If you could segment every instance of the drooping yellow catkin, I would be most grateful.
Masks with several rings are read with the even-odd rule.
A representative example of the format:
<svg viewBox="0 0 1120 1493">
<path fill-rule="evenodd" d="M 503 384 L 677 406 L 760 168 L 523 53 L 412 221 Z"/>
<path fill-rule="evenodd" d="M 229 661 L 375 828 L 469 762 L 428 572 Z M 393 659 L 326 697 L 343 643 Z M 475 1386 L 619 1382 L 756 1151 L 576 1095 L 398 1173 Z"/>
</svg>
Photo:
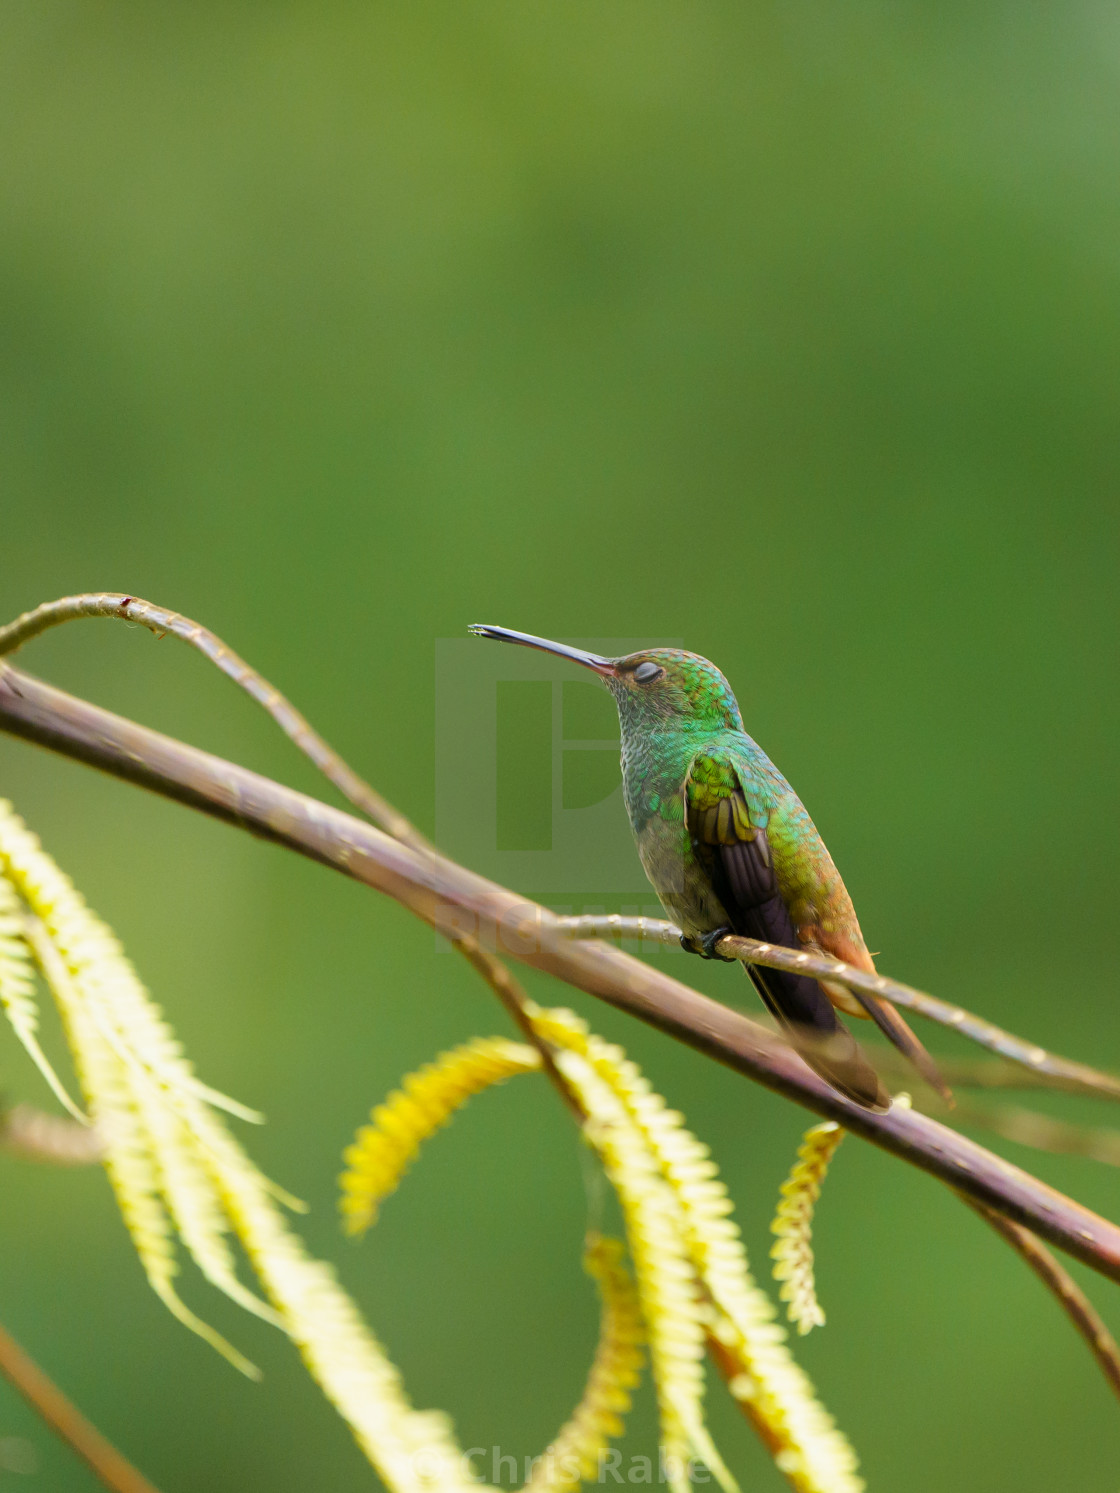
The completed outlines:
<svg viewBox="0 0 1120 1493">
<path fill-rule="evenodd" d="M 208 1278 L 242 1305 L 279 1324 L 298 1347 L 311 1373 L 343 1417 L 391 1493 L 479 1493 L 444 1415 L 414 1409 L 405 1395 L 398 1373 L 328 1266 L 310 1257 L 274 1202 L 275 1189 L 236 1143 L 216 1107 L 251 1117 L 253 1112 L 201 1084 L 116 941 L 6 803 L 0 802 L 0 873 L 8 878 L 31 917 L 26 924 L 29 943 L 60 1008 L 83 1091 L 105 1145 L 105 1162 L 121 1211 L 149 1280 L 169 1309 L 245 1372 L 255 1372 L 243 1357 L 188 1309 L 175 1291 L 177 1234 Z M 226 1234 L 233 1229 L 266 1290 L 271 1306 L 257 1299 L 236 1277 Z"/>
<path fill-rule="evenodd" d="M 374 1221 L 380 1201 L 395 1189 L 424 1142 L 456 1113 L 468 1098 L 518 1073 L 537 1071 L 541 1065 L 537 1049 L 498 1038 L 472 1040 L 405 1078 L 401 1087 L 372 1111 L 370 1125 L 363 1127 L 345 1154 L 347 1169 L 341 1177 L 343 1223 L 350 1233 L 360 1232 Z M 646 1331 L 638 1292 L 622 1264 L 623 1246 L 616 1240 L 594 1239 L 585 1254 L 585 1266 L 599 1284 L 603 1305 L 599 1346 L 579 1406 L 543 1455 L 535 1460 L 528 1486 L 538 1493 L 561 1493 L 598 1474 L 599 1458 L 612 1437 L 622 1433 L 621 1417 L 630 1406 L 630 1390 L 637 1381 Z M 667 1307 L 658 1318 L 669 1345 L 653 1355 L 662 1370 L 668 1352 L 678 1352 Z M 658 1265 L 647 1266 L 642 1252 L 637 1258 L 639 1283 L 649 1288 L 650 1276 L 658 1276 Z M 678 1285 L 671 1277 L 654 1288 L 654 1299 L 665 1305 Z M 682 1467 L 693 1446 L 680 1436 L 670 1447 Z M 687 1314 L 675 1322 L 678 1337 L 690 1330 Z M 596 1096 L 580 1091 L 585 1103 L 593 1104 Z M 618 1107 L 605 1090 L 607 1105 Z M 583 1074 L 593 1087 L 594 1075 Z M 665 1254 L 654 1249 L 655 1261 Z"/>
<path fill-rule="evenodd" d="M 739 1368 L 733 1387 L 779 1467 L 798 1493 L 860 1493 L 864 1486 L 854 1450 L 815 1395 L 813 1385 L 789 1352 L 771 1300 L 753 1281 L 739 1231 L 729 1215 L 733 1208 L 706 1147 L 687 1131 L 679 1114 L 669 1109 L 622 1050 L 589 1033 L 585 1023 L 568 1010 L 535 1011 L 534 1027 L 547 1041 L 583 1055 L 625 1107 L 678 1203 L 687 1255 L 711 1304 L 700 1315 L 720 1344 L 722 1354 Z"/>
<path fill-rule="evenodd" d="M 814 1209 L 831 1160 L 846 1132 L 831 1120 L 811 1128 L 804 1134 L 795 1165 L 781 1188 L 781 1200 L 770 1230 L 778 1237 L 770 1252 L 774 1262 L 774 1278 L 782 1283 L 779 1297 L 787 1303 L 788 1317 L 802 1335 L 826 1321 L 816 1293 L 811 1238 Z"/>
<path fill-rule="evenodd" d="M 64 1086 L 43 1052 L 38 1040 L 38 1009 L 33 956 L 27 942 L 24 921 L 24 906 L 15 888 L 7 876 L 0 874 L 0 1004 L 16 1035 L 56 1096 L 72 1116 L 81 1121 L 84 1117 Z"/>
<path fill-rule="evenodd" d="M 363 1233 L 375 1220 L 380 1202 L 395 1189 L 425 1140 L 446 1123 L 471 1096 L 518 1073 L 533 1071 L 540 1067 L 540 1056 L 533 1047 L 498 1038 L 479 1038 L 455 1048 L 408 1076 L 397 1090 L 371 1112 L 371 1123 L 361 1128 L 343 1155 L 347 1165 L 340 1178 L 340 1208 L 347 1233 Z"/>
<path fill-rule="evenodd" d="M 665 1477 L 673 1493 L 689 1493 L 688 1463 L 694 1458 L 704 1462 L 727 1492 L 733 1493 L 737 1486 L 711 1439 L 703 1415 L 705 1334 L 698 1283 L 689 1260 L 678 1201 L 639 1130 L 614 1091 L 580 1052 L 565 1047 L 557 1041 L 556 1064 L 578 1095 L 588 1116 L 584 1133 L 598 1153 L 621 1204 L 644 1319 L 659 1408 Z"/>
<path fill-rule="evenodd" d="M 624 1263 L 625 1247 L 620 1240 L 593 1234 L 587 1241 L 583 1265 L 599 1286 L 602 1305 L 599 1342 L 582 1397 L 575 1411 L 536 1463 L 526 1486 L 526 1493 L 564 1493 L 598 1477 L 600 1458 L 612 1438 L 620 1437 L 624 1429 L 622 1417 L 630 1410 L 631 1390 L 638 1384 L 643 1360 L 644 1327 L 637 1292 Z"/>
<path fill-rule="evenodd" d="M 168 1033 L 155 1066 L 147 1061 L 144 1024 L 131 1022 L 135 1008 L 147 1004 L 147 996 L 114 936 L 96 916 L 7 803 L 0 801 L 0 869 L 25 906 L 25 935 L 59 1008 L 89 1110 L 105 1142 L 105 1165 L 122 1214 L 150 1284 L 173 1314 L 246 1374 L 256 1378 L 257 1370 L 215 1330 L 196 1316 L 180 1298 L 173 1283 L 179 1271 L 175 1241 L 176 1228 L 194 1252 L 205 1274 L 241 1304 L 271 1318 L 270 1310 L 236 1279 L 233 1257 L 224 1236 L 224 1227 L 204 1190 L 179 1184 L 184 1168 L 150 1128 L 161 1106 L 165 1131 L 177 1123 L 172 1078 L 189 1069 Z M 180 1067 L 174 1074 L 165 1065 L 173 1059 Z"/>
<path fill-rule="evenodd" d="M 392 1493 L 480 1493 L 480 1486 L 471 1479 L 469 1465 L 456 1442 L 449 1418 L 440 1411 L 418 1411 L 410 1404 L 397 1369 L 347 1293 L 338 1285 L 333 1267 L 310 1256 L 271 1198 L 268 1184 L 216 1114 L 202 1120 L 201 1133 L 214 1180 L 238 1238 L 313 1377 L 349 1425 L 358 1442 Z"/>
</svg>

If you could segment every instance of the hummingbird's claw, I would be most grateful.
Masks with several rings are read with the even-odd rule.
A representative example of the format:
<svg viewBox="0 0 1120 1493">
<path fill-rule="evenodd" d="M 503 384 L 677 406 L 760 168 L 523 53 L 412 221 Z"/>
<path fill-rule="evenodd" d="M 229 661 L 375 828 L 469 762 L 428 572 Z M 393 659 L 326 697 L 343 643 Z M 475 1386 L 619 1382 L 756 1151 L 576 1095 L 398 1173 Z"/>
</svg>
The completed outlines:
<svg viewBox="0 0 1120 1493">
<path fill-rule="evenodd" d="M 705 959 L 716 959 L 725 962 L 736 962 L 734 956 L 723 955 L 716 951 L 716 946 L 725 937 L 734 934 L 734 930 L 729 926 L 723 926 L 702 935 L 698 940 L 700 947 L 698 951 Z"/>
</svg>

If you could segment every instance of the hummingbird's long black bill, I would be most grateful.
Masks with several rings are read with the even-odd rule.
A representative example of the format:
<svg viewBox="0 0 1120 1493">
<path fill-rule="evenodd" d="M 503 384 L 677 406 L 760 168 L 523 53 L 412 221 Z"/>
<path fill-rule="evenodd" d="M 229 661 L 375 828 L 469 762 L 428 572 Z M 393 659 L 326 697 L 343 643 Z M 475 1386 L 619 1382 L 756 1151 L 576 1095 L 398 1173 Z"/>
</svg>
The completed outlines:
<svg viewBox="0 0 1120 1493">
<path fill-rule="evenodd" d="M 474 635 L 529 647 L 565 658 L 580 664 L 605 677 L 615 675 L 615 661 L 581 649 L 526 633 L 485 624 L 472 624 L 468 630 Z"/>
</svg>

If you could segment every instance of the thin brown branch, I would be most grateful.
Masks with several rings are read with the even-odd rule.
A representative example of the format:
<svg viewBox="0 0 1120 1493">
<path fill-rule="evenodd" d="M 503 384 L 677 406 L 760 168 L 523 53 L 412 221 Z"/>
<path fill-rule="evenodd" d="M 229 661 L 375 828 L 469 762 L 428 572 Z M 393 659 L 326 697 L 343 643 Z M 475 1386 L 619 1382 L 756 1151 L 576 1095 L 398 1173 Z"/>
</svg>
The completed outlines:
<svg viewBox="0 0 1120 1493">
<path fill-rule="evenodd" d="M 543 1070 L 581 1127 L 588 1117 L 581 1099 L 557 1065 L 553 1048 L 540 1035 L 534 1027 L 530 1013 L 531 1003 L 523 987 L 504 964 L 480 944 L 477 938 L 469 934 L 452 932 L 447 935 L 453 944 L 488 983 L 528 1042 L 540 1054 Z"/>
<path fill-rule="evenodd" d="M 1060 1080 L 1064 1087 L 1120 1099 L 1120 1077 L 1061 1057 L 1008 1032 L 965 1009 L 881 975 L 871 974 L 826 955 L 792 950 L 738 935 L 728 935 L 715 946 L 718 953 L 755 965 L 816 976 L 888 1000 L 955 1031 L 1024 1068 Z M 610 915 L 603 917 L 579 917 L 559 920 L 564 931 L 577 938 L 599 937 L 632 938 L 673 946 L 679 945 L 680 929 L 670 922 Z"/>
<path fill-rule="evenodd" d="M 998 1059 L 954 1058 L 941 1053 L 936 1055 L 938 1067 L 953 1089 L 1048 1091 L 1056 1093 L 1069 1093 L 1092 1098 L 1107 1098 L 1112 1097 L 1098 1088 L 1089 1088 L 1079 1079 L 1068 1079 L 1055 1074 L 1033 1071 L 1008 1060 Z M 906 1059 L 894 1049 L 880 1045 L 875 1048 L 875 1064 L 888 1082 L 913 1078 L 913 1068 Z"/>
<path fill-rule="evenodd" d="M 281 692 L 215 634 L 195 620 L 135 596 L 122 593 L 86 593 L 43 604 L 0 630 L 0 655 L 8 655 L 52 627 L 81 618 L 101 618 L 139 623 L 160 637 L 171 634 L 203 654 L 268 713 L 289 739 L 359 811 L 394 837 L 417 849 L 429 849 L 429 844 L 412 823 L 349 766 Z M 474 944 L 470 949 L 465 938 L 455 944 L 490 985 L 522 1030 L 539 1049 L 554 1082 L 563 1083 L 551 1057 L 533 1031 L 524 1012 L 525 996 L 500 962 Z M 562 1091 L 571 1103 L 566 1084 Z"/>
<path fill-rule="evenodd" d="M 985 1130 L 1013 1142 L 1054 1154 L 1079 1156 L 1113 1166 L 1120 1166 L 1120 1129 L 1072 1123 L 1023 1106 L 980 1099 L 957 1090 L 953 1122 Z M 882 1049 L 875 1047 L 875 1066 L 890 1088 L 912 1080 L 904 1074 L 904 1064 L 882 1059 Z M 913 1105 L 924 1113 L 942 1114 L 945 1107 L 939 1097 L 925 1085 L 914 1086 Z"/>
<path fill-rule="evenodd" d="M 984 1129 L 1019 1144 L 1054 1154 L 1074 1155 L 1120 1167 L 1120 1131 L 1111 1128 L 1076 1125 L 1021 1106 L 986 1104 L 969 1099 L 958 1102 L 955 1118 L 962 1123 Z"/>
<path fill-rule="evenodd" d="M 388 833 L 420 849 L 428 843 L 415 827 L 352 769 L 281 692 L 224 643 L 218 636 L 191 618 L 126 593 L 85 593 L 45 603 L 0 629 L 0 656 L 10 655 L 33 638 L 55 626 L 81 618 L 103 618 L 139 623 L 160 637 L 170 633 L 201 653 L 261 706 L 288 737 L 352 804 Z"/>
<path fill-rule="evenodd" d="M 931 1118 L 896 1106 L 884 1116 L 855 1107 L 808 1069 L 793 1051 L 754 1022 L 612 947 L 566 936 L 552 913 L 434 853 L 420 854 L 367 823 L 244 769 L 118 717 L 0 664 L 0 728 L 87 763 L 314 859 L 386 894 L 452 938 L 465 933 L 484 946 L 554 976 L 636 1017 L 924 1170 L 1022 1224 L 1102 1273 L 1120 1281 L 1120 1228 Z"/>
<path fill-rule="evenodd" d="M 0 1373 L 9 1381 L 41 1418 L 87 1465 L 103 1485 L 117 1493 L 159 1493 L 154 1485 L 137 1470 L 81 1413 L 35 1362 L 4 1329 L 0 1327 Z"/>
<path fill-rule="evenodd" d="M 24 1159 L 64 1166 L 79 1166 L 99 1163 L 104 1157 L 104 1143 L 94 1126 L 80 1123 L 68 1117 L 50 1114 L 25 1104 L 17 1104 L 0 1113 L 0 1149 L 9 1154 Z"/>
<path fill-rule="evenodd" d="M 100 618 L 141 624 L 160 637 L 171 634 L 203 654 L 267 712 L 280 729 L 353 806 L 391 836 L 421 853 L 434 849 L 416 827 L 342 758 L 283 694 L 214 633 L 195 620 L 138 597 L 123 593 L 83 593 L 43 604 L 0 629 L 0 656 L 9 655 L 50 628 L 81 618 Z M 527 1013 L 528 996 L 502 961 L 465 934 L 451 941 L 489 985 L 529 1043 L 538 1050 L 546 1074 L 572 1112 L 582 1121 L 583 1113 L 577 1096 L 558 1068 L 551 1049 L 535 1031 Z"/>
<path fill-rule="evenodd" d="M 1031 1231 L 968 1197 L 963 1197 L 965 1201 L 1017 1252 L 1053 1294 L 1091 1351 L 1114 1394 L 1120 1397 L 1120 1349 L 1103 1321 L 1085 1294 L 1062 1266 Z"/>
<path fill-rule="evenodd" d="M 1006 1104 L 960 1092 L 968 1088 L 1027 1089 L 1085 1094 L 1084 1086 L 1043 1074 L 1032 1073 L 1011 1063 L 962 1060 L 952 1061 L 937 1055 L 935 1060 L 944 1077 L 950 1078 L 955 1094 L 952 1122 L 983 1129 L 1011 1141 L 1053 1154 L 1077 1156 L 1120 1167 L 1120 1128 L 1072 1123 L 1020 1105 Z M 874 1065 L 892 1094 L 909 1086 L 914 1109 L 941 1118 L 947 1108 L 939 1094 L 916 1076 L 908 1060 L 894 1048 L 878 1043 L 873 1050 Z M 764 1014 L 757 1019 L 769 1029 L 778 1030 L 770 1018 Z"/>
</svg>

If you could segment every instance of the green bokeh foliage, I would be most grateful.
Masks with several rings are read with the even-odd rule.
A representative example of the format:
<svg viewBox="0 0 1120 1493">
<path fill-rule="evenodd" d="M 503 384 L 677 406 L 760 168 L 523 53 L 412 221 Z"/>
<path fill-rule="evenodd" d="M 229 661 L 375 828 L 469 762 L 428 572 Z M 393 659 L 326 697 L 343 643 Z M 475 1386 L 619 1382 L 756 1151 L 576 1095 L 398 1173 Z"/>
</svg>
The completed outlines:
<svg viewBox="0 0 1120 1493">
<path fill-rule="evenodd" d="M 1075 1056 L 1120 1066 L 1115 958 L 1120 141 L 1115 110 L 1120 28 L 1100 4 L 705 5 L 495 3 L 141 6 L 4 3 L 0 83 L 0 613 L 81 589 L 128 589 L 204 620 L 264 671 L 424 830 L 433 827 L 433 643 L 483 619 L 557 636 L 677 635 L 724 666 L 755 734 L 801 790 L 842 866 L 881 966 Z M 332 1182 L 349 1131 L 403 1071 L 469 1034 L 506 1029 L 489 993 L 403 911 L 323 870 L 21 744 L 0 740 L 1 785 L 124 940 L 209 1081 L 268 1111 L 270 1127 L 250 1139 L 265 1169 L 312 1203 L 308 1239 L 336 1259 L 423 1403 L 449 1408 L 466 1443 L 538 1452 L 575 1399 L 594 1337 L 594 1303 L 577 1265 L 587 1206 L 571 1125 L 543 1084 L 526 1079 L 481 1100 L 439 1141 L 358 1250 L 337 1235 Z M 829 1325 L 799 1350 L 880 1491 L 1114 1489 L 1120 1441 L 1114 1402 L 1053 1305 L 1012 1256 L 938 1185 L 855 1143 L 839 1156 L 820 1217 L 818 1258 Z M 1 1162 L 0 1317 L 165 1490 L 360 1490 L 372 1476 L 277 1334 L 188 1285 L 190 1297 L 267 1368 L 264 1387 L 246 1384 L 170 1319 L 145 1287 L 102 1178 Z M 168 639 L 90 621 L 38 642 L 22 662 L 68 688 L 315 792 L 314 774 L 226 682 Z M 715 1147 L 760 1266 L 774 1197 L 805 1119 L 801 1112 L 609 1012 L 594 1012 Z M 33 1441 L 41 1471 L 0 1481 L 77 1493 L 93 1483 L 4 1390 L 0 1433 Z M 1005 1147 L 1049 1179 L 1115 1215 L 1116 1174 Z M 716 1391 L 712 1416 L 747 1487 L 784 1486 Z M 4 1092 L 43 1097 L 13 1042 L 1 1044 Z M 746 1000 L 734 970 L 686 968 L 711 993 Z M 1117 1326 L 1115 1289 L 1094 1279 L 1092 1291 Z M 529 791 L 506 751 L 507 792 Z M 653 1435 L 643 1400 L 634 1450 Z M 538 999 L 570 998 L 531 978 Z"/>
</svg>

